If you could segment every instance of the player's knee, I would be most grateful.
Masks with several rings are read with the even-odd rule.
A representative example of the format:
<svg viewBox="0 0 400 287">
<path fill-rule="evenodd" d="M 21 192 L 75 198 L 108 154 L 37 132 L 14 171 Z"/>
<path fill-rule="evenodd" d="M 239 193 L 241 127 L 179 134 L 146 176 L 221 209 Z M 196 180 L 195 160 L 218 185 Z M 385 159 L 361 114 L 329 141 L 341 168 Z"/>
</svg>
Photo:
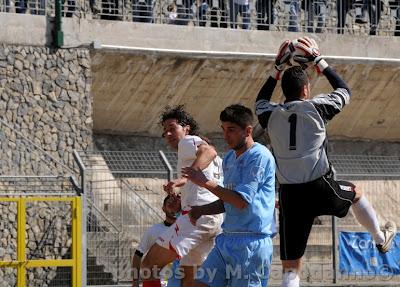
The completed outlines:
<svg viewBox="0 0 400 287">
<path fill-rule="evenodd" d="M 151 263 L 152 265 L 151 258 L 150 260 L 149 256 L 146 255 L 143 259 L 141 263 L 141 269 L 147 269 L 151 268 Z"/>
<path fill-rule="evenodd" d="M 141 266 L 142 269 L 151 269 L 155 263 L 154 260 L 154 246 L 152 246 L 146 256 L 142 259 Z"/>
</svg>

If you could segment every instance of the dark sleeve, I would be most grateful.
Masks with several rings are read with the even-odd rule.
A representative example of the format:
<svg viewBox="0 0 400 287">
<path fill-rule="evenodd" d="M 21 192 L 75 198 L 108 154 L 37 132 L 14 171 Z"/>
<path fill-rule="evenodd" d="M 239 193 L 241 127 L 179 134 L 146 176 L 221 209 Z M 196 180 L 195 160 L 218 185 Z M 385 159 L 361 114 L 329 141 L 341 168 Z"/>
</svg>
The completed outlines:
<svg viewBox="0 0 400 287">
<path fill-rule="evenodd" d="M 258 95 L 256 99 L 255 108 L 256 114 L 258 117 L 259 122 L 262 127 L 266 129 L 268 122 L 269 118 L 273 110 L 274 104 L 270 102 L 272 95 L 277 83 L 277 80 L 270 76 L 264 84 L 260 91 L 259 91 Z"/>
<path fill-rule="evenodd" d="M 334 89 L 333 93 L 327 94 L 322 94 L 317 96 L 309 101 L 314 104 L 318 112 L 325 122 L 330 120 L 337 114 L 343 110 L 344 106 L 348 104 L 350 100 L 351 92 L 349 88 L 343 79 L 331 68 L 327 67 L 323 72 Z"/>
<path fill-rule="evenodd" d="M 331 85 L 335 90 L 339 88 L 342 88 L 347 90 L 349 94 L 349 96 L 351 96 L 351 92 L 345 81 L 330 67 L 328 66 L 323 72 L 323 73 L 326 77 Z"/>
</svg>

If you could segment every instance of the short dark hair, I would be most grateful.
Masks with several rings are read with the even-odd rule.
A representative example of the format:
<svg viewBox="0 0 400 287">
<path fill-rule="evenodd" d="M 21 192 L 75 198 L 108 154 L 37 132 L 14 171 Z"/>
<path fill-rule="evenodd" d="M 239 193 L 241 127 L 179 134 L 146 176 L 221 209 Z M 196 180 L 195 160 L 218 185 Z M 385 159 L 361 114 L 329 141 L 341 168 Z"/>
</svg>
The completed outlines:
<svg viewBox="0 0 400 287">
<path fill-rule="evenodd" d="M 282 90 L 286 99 L 295 99 L 300 98 L 301 92 L 303 87 L 309 83 L 308 76 L 306 72 L 299 66 L 295 66 L 287 69 L 284 73 L 281 84 Z"/>
<path fill-rule="evenodd" d="M 163 111 L 160 118 L 160 122 L 158 122 L 162 125 L 166 120 L 171 119 L 176 119 L 179 125 L 184 126 L 189 125 L 190 129 L 189 134 L 192 135 L 199 135 L 199 126 L 198 124 L 191 115 L 184 110 L 184 105 L 179 105 L 175 106 L 166 106 Z"/>
<path fill-rule="evenodd" d="M 172 197 L 173 196 L 169 194 L 164 198 L 163 203 L 163 208 L 165 206 L 168 199 Z M 180 196 L 181 195 L 177 195 L 179 199 Z"/>
<path fill-rule="evenodd" d="M 253 115 L 252 111 L 248 108 L 240 104 L 234 104 L 225 108 L 220 114 L 220 120 L 223 122 L 230 122 L 234 123 L 238 125 L 242 128 L 244 129 L 248 126 L 252 126 L 253 124 Z"/>
</svg>

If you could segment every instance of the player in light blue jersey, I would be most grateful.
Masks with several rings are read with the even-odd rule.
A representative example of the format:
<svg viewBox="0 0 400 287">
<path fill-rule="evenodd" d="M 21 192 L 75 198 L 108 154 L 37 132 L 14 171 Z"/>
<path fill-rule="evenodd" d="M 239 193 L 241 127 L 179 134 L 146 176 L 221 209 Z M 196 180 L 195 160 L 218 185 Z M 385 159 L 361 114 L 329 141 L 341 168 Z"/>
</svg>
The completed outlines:
<svg viewBox="0 0 400 287">
<path fill-rule="evenodd" d="M 182 174 L 196 184 L 207 189 L 217 196 L 219 200 L 209 204 L 200 206 L 193 206 L 189 214 L 193 225 L 201 216 L 226 212 L 224 221 L 222 225 L 223 233 L 217 236 L 215 246 L 198 272 L 194 287 L 209 286 L 221 287 L 225 286 L 240 287 L 253 286 L 266 287 L 268 279 L 273 252 L 272 239 L 276 232 L 274 215 L 275 199 L 275 164 L 273 156 L 265 146 L 255 142 L 252 137 L 252 130 L 253 116 L 251 110 L 241 105 L 231 105 L 221 112 L 220 117 L 225 141 L 231 149 L 226 155 L 223 161 L 224 181 L 224 187 L 220 186 L 215 180 L 209 180 L 201 171 L 191 168 L 184 168 Z"/>
</svg>

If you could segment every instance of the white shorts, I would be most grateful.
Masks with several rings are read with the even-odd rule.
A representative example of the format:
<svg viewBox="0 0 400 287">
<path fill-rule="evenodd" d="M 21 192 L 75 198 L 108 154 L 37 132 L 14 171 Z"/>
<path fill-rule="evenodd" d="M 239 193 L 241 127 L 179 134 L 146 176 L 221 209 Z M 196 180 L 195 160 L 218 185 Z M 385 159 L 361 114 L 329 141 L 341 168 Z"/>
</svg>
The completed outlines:
<svg viewBox="0 0 400 287">
<path fill-rule="evenodd" d="M 185 266 L 200 266 L 207 257 L 214 245 L 215 238 L 221 231 L 221 227 L 223 216 L 222 214 L 214 215 L 209 215 L 200 217 L 195 226 L 191 224 L 188 214 L 180 216 L 172 226 L 170 226 L 168 230 L 161 234 L 156 243 L 164 248 L 174 250 L 177 254 L 180 261 L 180 265 Z"/>
</svg>

